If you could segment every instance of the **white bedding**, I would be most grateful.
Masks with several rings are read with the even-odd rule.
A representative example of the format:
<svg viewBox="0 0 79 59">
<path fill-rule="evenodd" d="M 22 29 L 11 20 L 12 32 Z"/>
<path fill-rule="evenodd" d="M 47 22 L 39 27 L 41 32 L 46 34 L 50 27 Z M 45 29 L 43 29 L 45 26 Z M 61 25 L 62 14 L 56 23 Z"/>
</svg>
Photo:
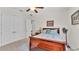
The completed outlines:
<svg viewBox="0 0 79 59">
<path fill-rule="evenodd" d="M 64 37 L 56 33 L 50 34 L 42 33 L 33 37 L 40 38 L 41 38 L 52 41 L 56 41 L 65 42 L 65 39 L 63 38 Z"/>
</svg>

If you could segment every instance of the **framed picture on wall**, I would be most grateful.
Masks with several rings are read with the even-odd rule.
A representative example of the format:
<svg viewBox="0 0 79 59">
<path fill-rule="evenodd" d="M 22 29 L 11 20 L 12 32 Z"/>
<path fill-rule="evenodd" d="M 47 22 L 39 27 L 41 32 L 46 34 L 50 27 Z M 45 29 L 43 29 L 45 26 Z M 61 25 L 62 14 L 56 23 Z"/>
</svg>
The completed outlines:
<svg viewBox="0 0 79 59">
<path fill-rule="evenodd" d="M 79 24 L 79 10 L 76 11 L 76 12 L 71 15 L 71 21 L 72 25 L 74 25 Z"/>
<path fill-rule="evenodd" d="M 49 20 L 51 21 L 47 21 L 47 26 L 52 27 L 50 26 L 54 26 L 54 20 Z"/>
</svg>

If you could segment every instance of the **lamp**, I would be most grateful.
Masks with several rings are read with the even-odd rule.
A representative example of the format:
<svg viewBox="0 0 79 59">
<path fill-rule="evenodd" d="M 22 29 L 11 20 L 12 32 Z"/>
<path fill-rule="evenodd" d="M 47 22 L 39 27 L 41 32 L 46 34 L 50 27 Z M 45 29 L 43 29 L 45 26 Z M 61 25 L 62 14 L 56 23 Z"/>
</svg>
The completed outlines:
<svg viewBox="0 0 79 59">
<path fill-rule="evenodd" d="M 62 28 L 63 33 L 66 34 L 67 34 L 68 28 L 67 30 L 64 26 L 64 28 Z"/>
<path fill-rule="evenodd" d="M 68 28 L 67 30 L 64 26 L 64 28 L 62 28 L 63 33 L 65 34 L 66 40 L 66 44 L 68 48 L 72 48 L 68 45 L 67 40 L 67 34 Z"/>
</svg>

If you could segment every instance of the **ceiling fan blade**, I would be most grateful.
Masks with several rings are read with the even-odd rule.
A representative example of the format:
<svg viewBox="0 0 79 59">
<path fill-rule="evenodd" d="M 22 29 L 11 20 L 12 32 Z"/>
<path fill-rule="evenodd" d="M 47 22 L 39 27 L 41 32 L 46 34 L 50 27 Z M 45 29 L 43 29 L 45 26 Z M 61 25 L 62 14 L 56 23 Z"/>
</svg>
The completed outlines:
<svg viewBox="0 0 79 59">
<path fill-rule="evenodd" d="M 37 10 L 33 10 L 37 13 L 39 12 Z"/>
<path fill-rule="evenodd" d="M 36 7 L 34 8 L 42 9 L 45 7 Z"/>
<path fill-rule="evenodd" d="M 30 8 L 26 10 L 27 12 L 30 11 Z"/>
</svg>

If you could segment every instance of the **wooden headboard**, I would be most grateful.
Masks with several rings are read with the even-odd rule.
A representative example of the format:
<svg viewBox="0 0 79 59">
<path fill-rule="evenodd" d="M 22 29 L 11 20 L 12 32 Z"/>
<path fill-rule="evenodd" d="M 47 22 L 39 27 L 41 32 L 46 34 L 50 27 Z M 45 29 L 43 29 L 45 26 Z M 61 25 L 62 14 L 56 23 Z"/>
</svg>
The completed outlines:
<svg viewBox="0 0 79 59">
<path fill-rule="evenodd" d="M 57 30 L 57 33 L 60 34 L 60 29 L 58 28 L 43 28 L 43 30 L 49 29 L 52 30 Z"/>
</svg>

